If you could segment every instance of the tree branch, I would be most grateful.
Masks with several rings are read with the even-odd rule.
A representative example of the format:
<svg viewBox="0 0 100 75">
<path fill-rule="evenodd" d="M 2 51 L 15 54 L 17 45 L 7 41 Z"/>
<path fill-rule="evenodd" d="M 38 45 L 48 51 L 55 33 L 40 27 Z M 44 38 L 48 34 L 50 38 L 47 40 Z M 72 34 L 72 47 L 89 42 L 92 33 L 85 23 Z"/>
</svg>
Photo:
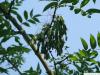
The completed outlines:
<svg viewBox="0 0 100 75">
<path fill-rule="evenodd" d="M 54 65 L 55 69 L 55 75 L 58 75 L 56 64 L 55 59 L 50 50 L 49 53 L 50 53 L 53 60 Z"/>
<path fill-rule="evenodd" d="M 40 52 L 36 52 L 38 51 L 33 42 L 34 42 L 34 41 L 30 39 L 30 38 L 25 31 L 24 29 L 23 31 L 23 29 L 18 23 L 15 18 L 11 16 L 11 15 L 7 13 L 0 7 L 0 11 L 2 11 L 3 15 L 4 13 L 5 18 L 10 20 L 15 27 L 17 28 L 20 33 L 21 31 L 21 35 L 22 35 L 24 39 L 27 43 L 32 49 L 41 62 L 42 63 L 44 67 L 47 72 L 48 75 L 53 75 L 52 71 L 50 70 L 47 64 L 43 58 L 42 57 L 41 53 Z M 56 6 L 54 12 L 52 19 L 50 26 L 51 26 L 54 21 L 55 16 L 57 8 Z"/>
<path fill-rule="evenodd" d="M 12 65 L 12 67 L 16 69 L 20 75 L 22 75 L 22 73 L 15 64 L 14 64 L 9 60 L 10 59 L 5 56 L 6 60 Z"/>
</svg>

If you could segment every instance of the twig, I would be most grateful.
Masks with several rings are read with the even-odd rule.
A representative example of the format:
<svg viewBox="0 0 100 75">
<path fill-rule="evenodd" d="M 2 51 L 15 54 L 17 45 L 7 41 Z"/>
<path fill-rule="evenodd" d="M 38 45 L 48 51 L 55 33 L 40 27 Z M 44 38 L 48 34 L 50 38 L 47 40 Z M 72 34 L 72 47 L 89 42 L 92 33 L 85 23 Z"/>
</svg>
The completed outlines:
<svg viewBox="0 0 100 75">
<path fill-rule="evenodd" d="M 10 14 L 12 7 L 14 4 L 15 0 L 12 0 L 10 4 L 8 14 Z"/>
<path fill-rule="evenodd" d="M 21 71 L 20 71 L 16 65 L 11 62 L 13 61 L 8 60 L 10 59 L 5 56 L 6 60 L 12 65 L 12 67 L 16 69 L 20 75 L 22 75 Z"/>
<path fill-rule="evenodd" d="M 49 52 L 50 54 L 53 59 L 53 61 L 55 69 L 55 75 L 58 75 L 56 64 L 54 56 L 52 54 L 50 50 Z"/>
<path fill-rule="evenodd" d="M 57 62 L 56 64 L 60 64 L 61 63 L 67 59 L 68 59 L 68 55 L 66 58 L 62 59 L 62 60 Z"/>
</svg>

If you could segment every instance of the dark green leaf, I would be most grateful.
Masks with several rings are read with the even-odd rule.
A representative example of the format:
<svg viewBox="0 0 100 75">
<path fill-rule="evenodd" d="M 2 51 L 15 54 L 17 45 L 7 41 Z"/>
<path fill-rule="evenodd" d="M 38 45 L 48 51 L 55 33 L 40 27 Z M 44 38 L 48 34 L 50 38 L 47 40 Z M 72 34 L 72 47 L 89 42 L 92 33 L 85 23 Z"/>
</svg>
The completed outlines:
<svg viewBox="0 0 100 75">
<path fill-rule="evenodd" d="M 22 24 L 22 20 L 23 21 L 21 16 L 19 15 L 17 11 L 13 10 L 11 10 L 11 13 L 17 16 L 17 18 Z"/>
<path fill-rule="evenodd" d="M 74 6 L 69 6 L 71 11 L 72 10 L 74 9 Z"/>
<path fill-rule="evenodd" d="M 7 71 L 8 70 L 1 67 L 0 68 L 0 73 L 7 73 L 8 75 Z"/>
<path fill-rule="evenodd" d="M 19 14 L 18 13 L 17 11 L 13 10 L 11 10 L 11 13 L 15 15 Z"/>
<path fill-rule="evenodd" d="M 15 40 L 19 45 L 23 45 L 20 43 L 20 38 L 17 36 L 15 36 Z"/>
<path fill-rule="evenodd" d="M 78 8 L 76 9 L 74 9 L 75 14 L 77 14 L 82 10 Z"/>
<path fill-rule="evenodd" d="M 87 61 L 97 64 L 97 61 L 93 59 L 90 59 Z"/>
<path fill-rule="evenodd" d="M 21 16 L 18 14 L 17 13 L 17 18 L 22 24 L 22 20 L 23 21 Z"/>
<path fill-rule="evenodd" d="M 88 49 L 88 45 L 86 41 L 82 38 L 81 37 L 81 41 L 84 48 L 86 51 Z"/>
<path fill-rule="evenodd" d="M 30 27 L 30 24 L 27 22 L 23 22 L 24 25 Z"/>
<path fill-rule="evenodd" d="M 93 9 L 88 9 L 86 12 L 90 13 L 88 14 L 100 13 L 100 10 L 98 9 L 91 8 Z"/>
<path fill-rule="evenodd" d="M 98 31 L 97 38 L 98 45 L 100 48 L 100 33 Z"/>
<path fill-rule="evenodd" d="M 96 47 L 96 39 L 95 38 L 91 33 L 90 38 L 90 45 L 92 49 L 95 49 Z"/>
<path fill-rule="evenodd" d="M 77 70 L 81 72 L 82 70 L 82 69 L 78 64 L 74 63 L 74 67 L 75 66 Z"/>
<path fill-rule="evenodd" d="M 82 16 L 86 16 L 88 14 L 84 11 L 81 11 Z"/>
<path fill-rule="evenodd" d="M 93 0 L 94 3 L 96 3 L 96 0 Z"/>
<path fill-rule="evenodd" d="M 2 43 L 7 41 L 11 38 L 9 37 L 7 37 L 7 36 L 3 38 L 0 43 Z"/>
<path fill-rule="evenodd" d="M 75 5 L 80 1 L 78 0 L 71 0 L 71 1 L 73 5 Z M 69 0 L 69 1 L 70 1 L 70 0 Z"/>
<path fill-rule="evenodd" d="M 36 15 L 33 16 L 35 17 L 40 17 L 41 15 L 40 14 L 36 14 Z"/>
<path fill-rule="evenodd" d="M 27 21 L 28 18 L 28 14 L 27 11 L 24 11 L 24 17 Z"/>
<path fill-rule="evenodd" d="M 37 69 L 37 71 L 40 75 L 41 73 L 40 64 L 38 62 Z"/>
<path fill-rule="evenodd" d="M 33 8 L 30 13 L 30 17 L 33 17 Z"/>
<path fill-rule="evenodd" d="M 50 8 L 56 7 L 58 4 L 57 2 L 52 2 L 50 3 L 44 7 L 43 12 L 49 9 Z"/>
<path fill-rule="evenodd" d="M 83 0 L 81 3 L 80 7 L 82 8 L 83 7 L 87 4 L 88 4 L 90 0 Z"/>
<path fill-rule="evenodd" d="M 32 18 L 32 19 L 37 22 L 40 23 L 39 19 L 35 17 Z"/>
<path fill-rule="evenodd" d="M 35 24 L 37 23 L 35 21 L 30 19 L 31 20 L 28 20 L 30 23 Z"/>
</svg>

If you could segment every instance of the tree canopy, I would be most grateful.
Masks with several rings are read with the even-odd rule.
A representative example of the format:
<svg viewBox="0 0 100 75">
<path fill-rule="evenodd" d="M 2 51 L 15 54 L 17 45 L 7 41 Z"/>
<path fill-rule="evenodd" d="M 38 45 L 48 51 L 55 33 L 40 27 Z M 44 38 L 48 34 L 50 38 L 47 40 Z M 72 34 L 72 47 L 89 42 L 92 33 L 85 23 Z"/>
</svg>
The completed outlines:
<svg viewBox="0 0 100 75">
<path fill-rule="evenodd" d="M 65 23 L 65 21 L 62 15 L 60 15 L 56 14 L 58 9 L 64 7 L 68 7 L 68 10 L 70 10 L 76 14 L 80 14 L 88 18 L 91 18 L 92 14 L 99 13 L 100 13 L 100 9 L 95 8 L 91 8 L 84 10 L 84 7 L 88 5 L 90 2 L 90 0 L 45 0 L 49 2 L 43 9 L 43 12 L 45 12 L 49 10 L 53 10 L 53 15 L 50 16 L 52 17 L 49 23 L 44 23 L 42 29 L 40 33 L 34 34 L 26 32 L 26 30 L 22 27 L 24 26 L 29 27 L 32 25 L 41 23 L 41 21 L 39 19 L 40 16 L 42 16 L 42 14 L 34 14 L 33 9 L 30 11 L 24 10 L 23 15 L 20 15 L 18 11 L 19 7 L 21 7 L 21 6 L 24 1 L 25 0 L 5 0 L 1 2 L 0 3 L 0 74 L 9 74 L 10 70 L 18 71 L 19 75 L 41 75 L 42 73 L 43 72 L 41 67 L 40 64 L 38 64 L 36 69 L 35 69 L 32 67 L 30 67 L 30 69 L 23 71 L 21 71 L 21 64 L 22 66 L 25 62 L 25 58 L 23 58 L 23 54 L 26 53 L 28 54 L 31 51 L 33 51 L 42 64 L 45 69 L 45 74 L 48 75 L 82 75 L 85 73 L 89 73 L 93 72 L 96 73 L 100 73 L 100 61 L 97 60 L 97 57 L 99 57 L 99 53 L 98 51 L 100 47 L 100 33 L 99 31 L 95 39 L 94 34 L 90 34 L 90 40 L 89 38 L 90 43 L 88 44 L 84 38 L 82 38 L 80 39 L 83 47 L 82 49 L 79 49 L 79 51 L 71 54 L 71 53 L 68 52 L 68 48 L 69 48 L 66 44 L 68 36 L 67 35 L 67 29 L 68 29 Z M 14 40 L 14 43 L 10 45 L 10 46 L 6 48 L 3 44 L 8 42 L 8 41 L 12 39 Z M 23 39 L 27 44 L 27 46 L 24 46 L 24 43 L 20 41 Z M 53 66 L 51 68 L 48 64 L 48 62 L 53 64 Z M 96 0 L 92 0 L 93 3 L 96 4 Z M 3 66 L 5 63 L 10 65 L 7 66 Z M 44 0 L 39 0 L 42 1 Z M 23 38 L 20 37 L 22 36 Z M 90 48 L 89 46 L 90 44 Z"/>
</svg>

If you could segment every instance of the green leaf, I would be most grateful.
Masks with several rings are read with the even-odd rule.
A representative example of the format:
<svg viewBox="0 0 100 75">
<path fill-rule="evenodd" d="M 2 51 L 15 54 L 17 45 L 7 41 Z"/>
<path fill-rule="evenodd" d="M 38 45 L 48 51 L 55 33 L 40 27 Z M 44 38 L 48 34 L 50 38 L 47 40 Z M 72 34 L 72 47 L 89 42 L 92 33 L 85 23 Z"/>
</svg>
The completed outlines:
<svg viewBox="0 0 100 75">
<path fill-rule="evenodd" d="M 87 4 L 88 4 L 90 0 L 83 0 L 81 3 L 80 7 L 82 8 L 83 7 Z"/>
<path fill-rule="evenodd" d="M 69 6 L 71 11 L 72 10 L 74 9 L 74 6 Z"/>
<path fill-rule="evenodd" d="M 78 8 L 76 9 L 74 9 L 75 14 L 77 14 L 82 10 Z"/>
<path fill-rule="evenodd" d="M 52 2 L 50 3 L 44 7 L 43 12 L 49 9 L 50 8 L 56 7 L 58 4 L 57 2 Z"/>
<path fill-rule="evenodd" d="M 97 38 L 98 45 L 100 48 L 100 33 L 98 31 Z"/>
<path fill-rule="evenodd" d="M 88 14 L 84 11 L 81 11 L 82 16 L 86 16 Z"/>
<path fill-rule="evenodd" d="M 19 45 L 23 45 L 20 43 L 20 38 L 17 36 L 15 36 L 15 40 Z"/>
<path fill-rule="evenodd" d="M 80 55 L 85 56 L 86 56 L 86 52 L 83 50 L 79 50 Z"/>
<path fill-rule="evenodd" d="M 32 19 L 37 22 L 40 23 L 39 19 L 35 17 L 32 18 Z"/>
<path fill-rule="evenodd" d="M 0 68 L 0 73 L 4 73 L 8 74 L 8 73 L 7 69 L 5 69 L 1 67 Z"/>
<path fill-rule="evenodd" d="M 42 15 L 39 14 L 35 14 L 37 15 L 34 15 L 34 17 L 38 17 Z"/>
<path fill-rule="evenodd" d="M 96 0 L 93 0 L 93 3 L 96 3 Z"/>
<path fill-rule="evenodd" d="M 37 71 L 40 75 L 41 73 L 40 64 L 38 62 L 37 69 Z"/>
<path fill-rule="evenodd" d="M 17 20 L 18 18 L 19 22 L 23 23 L 21 22 L 23 21 L 21 16 L 18 14 L 17 15 Z"/>
<path fill-rule="evenodd" d="M 24 17 L 27 21 L 28 18 L 28 14 L 27 11 L 24 11 Z"/>
<path fill-rule="evenodd" d="M 73 5 L 76 5 L 79 1 L 80 0 L 71 0 Z"/>
<path fill-rule="evenodd" d="M 93 59 L 89 59 L 90 62 L 97 64 L 97 63 L 98 62 Z"/>
<path fill-rule="evenodd" d="M 77 70 L 81 72 L 82 70 L 82 69 L 79 65 L 74 62 L 73 65 L 75 66 Z"/>
<path fill-rule="evenodd" d="M 100 10 L 98 9 L 90 8 L 92 9 L 88 9 L 86 12 L 90 13 L 88 14 L 100 13 Z"/>
<path fill-rule="evenodd" d="M 29 23 L 27 22 L 23 22 L 24 25 L 28 27 L 30 27 Z"/>
<path fill-rule="evenodd" d="M 33 8 L 30 13 L 30 17 L 33 17 Z"/>
<path fill-rule="evenodd" d="M 37 24 L 36 23 L 35 21 L 30 19 L 30 20 L 27 21 L 31 23 L 33 24 Z"/>
<path fill-rule="evenodd" d="M 91 33 L 90 38 L 90 45 L 92 49 L 95 49 L 96 47 L 96 39 L 95 38 Z"/>
<path fill-rule="evenodd" d="M 86 51 L 88 49 L 88 45 L 86 41 L 82 38 L 81 37 L 81 41 L 84 48 Z"/>
<path fill-rule="evenodd" d="M 98 52 L 96 51 L 92 51 L 90 54 L 92 58 L 96 58 L 98 56 Z"/>
<path fill-rule="evenodd" d="M 2 43 L 7 41 L 11 38 L 8 36 L 7 38 L 7 36 L 3 38 L 0 43 Z"/>
<path fill-rule="evenodd" d="M 73 55 L 69 55 L 69 58 L 73 61 L 77 61 L 79 59 L 77 57 Z"/>
</svg>

